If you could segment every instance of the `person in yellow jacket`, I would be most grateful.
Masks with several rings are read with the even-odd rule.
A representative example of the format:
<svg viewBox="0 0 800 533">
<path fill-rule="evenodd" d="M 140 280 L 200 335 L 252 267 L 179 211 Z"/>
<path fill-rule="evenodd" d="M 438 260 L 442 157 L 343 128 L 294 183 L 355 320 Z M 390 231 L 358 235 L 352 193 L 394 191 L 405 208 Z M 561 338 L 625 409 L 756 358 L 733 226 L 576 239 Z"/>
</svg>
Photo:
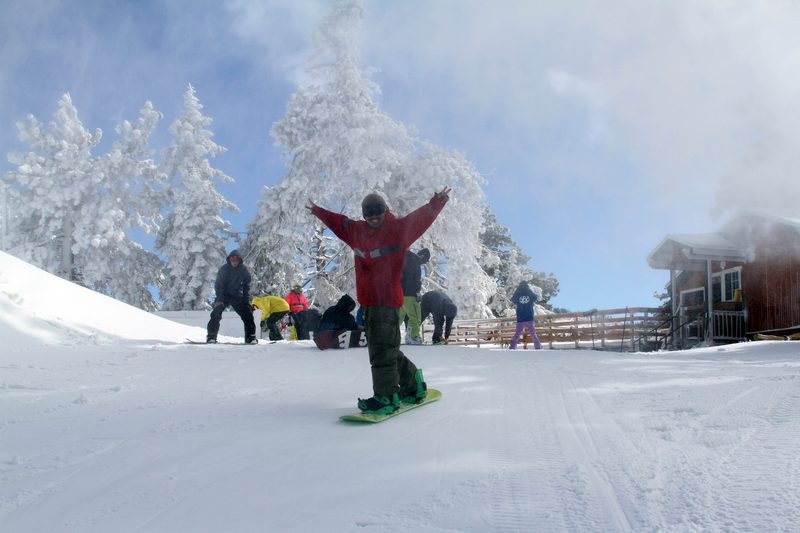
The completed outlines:
<svg viewBox="0 0 800 533">
<path fill-rule="evenodd" d="M 252 298 L 252 304 L 253 310 L 261 309 L 261 331 L 268 330 L 269 334 L 269 340 L 274 341 L 283 340 L 279 323 L 282 318 L 289 312 L 290 308 L 288 302 L 282 297 L 270 295 Z"/>
</svg>

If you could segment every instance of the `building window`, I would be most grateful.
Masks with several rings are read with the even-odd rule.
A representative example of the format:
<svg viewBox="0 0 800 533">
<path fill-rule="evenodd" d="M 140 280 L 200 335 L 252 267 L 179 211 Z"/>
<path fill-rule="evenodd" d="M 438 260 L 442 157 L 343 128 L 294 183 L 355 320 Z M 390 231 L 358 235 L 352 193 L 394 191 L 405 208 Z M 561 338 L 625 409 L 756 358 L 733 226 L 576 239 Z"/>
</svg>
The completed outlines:
<svg viewBox="0 0 800 533">
<path fill-rule="evenodd" d="M 694 289 L 684 290 L 680 292 L 680 307 L 693 307 L 702 305 L 705 301 L 705 288 L 698 288 Z"/>
<path fill-rule="evenodd" d="M 724 302 L 733 301 L 736 291 L 741 289 L 741 266 L 736 268 L 725 270 L 712 275 L 712 293 L 714 302 Z"/>
</svg>

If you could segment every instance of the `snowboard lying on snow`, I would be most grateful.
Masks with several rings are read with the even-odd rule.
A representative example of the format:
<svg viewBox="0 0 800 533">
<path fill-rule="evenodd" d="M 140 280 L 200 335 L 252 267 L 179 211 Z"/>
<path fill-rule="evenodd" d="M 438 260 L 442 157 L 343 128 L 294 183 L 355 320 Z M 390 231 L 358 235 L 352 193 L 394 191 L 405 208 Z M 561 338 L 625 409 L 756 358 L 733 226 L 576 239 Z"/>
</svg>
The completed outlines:
<svg viewBox="0 0 800 533">
<path fill-rule="evenodd" d="M 215 343 L 208 343 L 205 341 L 199 341 L 190 339 L 186 339 L 185 342 L 188 344 L 207 345 L 205 344 L 212 345 L 224 345 L 247 346 L 257 346 L 257 344 L 250 344 L 242 342 L 225 342 L 219 341 Z M 276 342 L 275 340 L 270 342 Z"/>
<path fill-rule="evenodd" d="M 341 416 L 340 420 L 348 422 L 369 423 L 377 423 L 396 416 L 441 399 L 442 394 L 439 390 L 428 388 L 426 398 L 423 402 L 416 404 L 412 404 L 402 403 L 400 408 L 393 413 L 384 415 L 385 414 L 359 413 Z"/>
<path fill-rule="evenodd" d="M 320 350 L 333 349 L 339 349 L 361 347 L 367 346 L 367 341 L 366 336 L 363 331 L 357 330 L 322 330 L 314 333 L 314 341 L 316 345 Z"/>
</svg>

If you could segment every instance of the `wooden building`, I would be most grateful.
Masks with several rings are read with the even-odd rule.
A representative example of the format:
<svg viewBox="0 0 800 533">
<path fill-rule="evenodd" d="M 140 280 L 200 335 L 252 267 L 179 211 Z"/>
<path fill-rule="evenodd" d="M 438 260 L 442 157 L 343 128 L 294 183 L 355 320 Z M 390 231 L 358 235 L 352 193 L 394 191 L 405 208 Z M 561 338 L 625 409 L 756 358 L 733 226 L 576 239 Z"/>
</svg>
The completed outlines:
<svg viewBox="0 0 800 533">
<path fill-rule="evenodd" d="M 800 332 L 800 219 L 791 219 L 753 210 L 737 213 L 714 234 L 667 235 L 646 259 L 652 268 L 669 270 L 672 308 L 672 345 L 678 347 L 689 346 L 701 341 L 709 344 L 742 340 L 758 333 L 784 335 Z"/>
</svg>

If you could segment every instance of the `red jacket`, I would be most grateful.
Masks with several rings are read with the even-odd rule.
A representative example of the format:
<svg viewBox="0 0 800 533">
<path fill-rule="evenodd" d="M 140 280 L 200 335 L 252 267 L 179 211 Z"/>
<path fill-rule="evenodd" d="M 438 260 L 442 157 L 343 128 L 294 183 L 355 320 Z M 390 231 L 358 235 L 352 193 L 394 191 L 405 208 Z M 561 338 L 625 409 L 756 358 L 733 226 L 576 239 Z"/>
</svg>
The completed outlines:
<svg viewBox="0 0 800 533">
<path fill-rule="evenodd" d="M 284 298 L 289 304 L 291 313 L 295 314 L 308 309 L 308 305 L 306 297 L 301 293 L 295 293 L 294 291 L 290 291 Z"/>
<path fill-rule="evenodd" d="M 446 202 L 434 197 L 431 201 L 405 216 L 397 219 L 390 211 L 386 212 L 384 224 L 379 228 L 370 228 L 364 220 L 355 221 L 341 214 L 332 212 L 315 205 L 310 212 L 316 216 L 338 237 L 353 249 L 354 255 L 357 295 L 357 299 L 362 306 L 384 306 L 398 308 L 403 306 L 403 293 L 400 281 L 406 254 L 409 248 L 430 226 L 443 208 Z"/>
</svg>

